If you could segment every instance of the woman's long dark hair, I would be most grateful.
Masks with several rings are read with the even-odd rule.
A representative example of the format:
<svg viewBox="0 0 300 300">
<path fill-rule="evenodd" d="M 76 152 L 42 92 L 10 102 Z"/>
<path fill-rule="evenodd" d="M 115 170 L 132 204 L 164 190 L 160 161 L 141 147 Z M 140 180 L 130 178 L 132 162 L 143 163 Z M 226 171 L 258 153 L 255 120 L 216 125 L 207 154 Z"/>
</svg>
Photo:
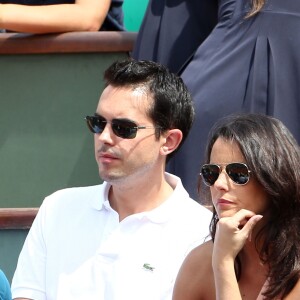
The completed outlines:
<svg viewBox="0 0 300 300">
<path fill-rule="evenodd" d="M 237 143 L 244 157 L 252 175 L 265 190 L 270 200 L 269 215 L 267 222 L 256 238 L 255 242 L 261 259 L 269 268 L 269 285 L 264 295 L 266 299 L 283 298 L 290 292 L 300 278 L 300 152 L 299 145 L 285 126 L 278 120 L 268 116 L 256 114 L 236 114 L 222 119 L 213 127 L 210 133 L 209 140 L 206 151 L 205 163 L 209 163 L 211 151 L 215 141 L 219 138 Z M 214 241 L 218 217 L 214 209 L 210 226 L 211 236 Z M 200 182 L 198 187 L 200 194 L 208 196 L 211 202 L 211 196 Z M 240 264 L 238 273 L 243 272 Z"/>
</svg>

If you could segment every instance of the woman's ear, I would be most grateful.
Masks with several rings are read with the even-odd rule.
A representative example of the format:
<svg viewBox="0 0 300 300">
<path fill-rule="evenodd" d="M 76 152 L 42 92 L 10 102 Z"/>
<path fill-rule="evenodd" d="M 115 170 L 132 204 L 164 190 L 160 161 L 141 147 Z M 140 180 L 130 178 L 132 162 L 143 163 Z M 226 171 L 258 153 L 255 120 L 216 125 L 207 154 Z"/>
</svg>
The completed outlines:
<svg viewBox="0 0 300 300">
<path fill-rule="evenodd" d="M 164 133 L 163 136 L 164 142 L 162 146 L 160 151 L 162 155 L 166 155 L 165 156 L 176 150 L 181 142 L 183 136 L 181 130 L 177 129 L 171 129 Z"/>
</svg>

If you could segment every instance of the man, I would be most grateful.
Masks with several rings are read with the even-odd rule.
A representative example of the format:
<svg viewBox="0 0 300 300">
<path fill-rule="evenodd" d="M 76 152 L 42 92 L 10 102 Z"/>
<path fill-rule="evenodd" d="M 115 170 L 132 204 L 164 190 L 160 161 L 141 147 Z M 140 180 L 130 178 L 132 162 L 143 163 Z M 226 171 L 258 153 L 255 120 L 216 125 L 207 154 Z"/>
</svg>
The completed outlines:
<svg viewBox="0 0 300 300">
<path fill-rule="evenodd" d="M 100 176 L 104 181 L 103 185 L 66 189 L 57 192 L 45 199 L 33 224 L 21 252 L 12 285 L 13 299 L 69 299 L 142 300 L 171 299 L 173 284 L 182 261 L 189 251 L 204 240 L 207 235 L 211 216 L 210 211 L 191 199 L 183 187 L 179 178 L 165 172 L 166 159 L 175 152 L 186 137 L 192 124 L 194 113 L 191 97 L 181 79 L 168 71 L 164 66 L 151 62 L 130 60 L 115 63 L 105 71 L 106 87 L 101 95 L 95 115 L 86 117 L 89 128 L 94 134 L 95 154 Z"/>
</svg>

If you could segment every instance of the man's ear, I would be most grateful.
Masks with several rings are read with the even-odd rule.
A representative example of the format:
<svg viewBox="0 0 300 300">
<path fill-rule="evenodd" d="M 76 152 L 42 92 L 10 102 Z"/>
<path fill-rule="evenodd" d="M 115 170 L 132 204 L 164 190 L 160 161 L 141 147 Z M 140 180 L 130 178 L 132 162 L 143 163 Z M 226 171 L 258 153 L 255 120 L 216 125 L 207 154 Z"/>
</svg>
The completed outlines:
<svg viewBox="0 0 300 300">
<path fill-rule="evenodd" d="M 176 150 L 181 142 L 183 136 L 181 130 L 177 129 L 170 129 L 165 133 L 163 134 L 164 142 L 162 146 L 160 151 L 162 155 L 167 155 Z"/>
</svg>

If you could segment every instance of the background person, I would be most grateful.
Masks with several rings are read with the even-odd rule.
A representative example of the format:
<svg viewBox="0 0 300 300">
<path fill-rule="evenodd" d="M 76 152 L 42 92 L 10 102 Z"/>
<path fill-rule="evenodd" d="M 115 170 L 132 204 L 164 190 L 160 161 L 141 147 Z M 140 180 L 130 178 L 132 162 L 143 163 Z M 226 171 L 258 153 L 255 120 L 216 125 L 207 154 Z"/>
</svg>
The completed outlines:
<svg viewBox="0 0 300 300">
<path fill-rule="evenodd" d="M 231 116 L 220 120 L 211 131 L 208 144 L 205 163 L 201 169 L 202 179 L 210 188 L 209 198 L 213 205 L 213 216 L 210 229 L 212 240 L 194 249 L 188 256 L 182 266 L 175 284 L 173 300 L 208 299 L 227 299 L 272 300 L 277 299 L 296 300 L 300 299 L 300 230 L 300 150 L 298 144 L 286 127 L 278 119 L 256 114 Z M 199 189 L 203 191 L 203 183 Z"/>
<path fill-rule="evenodd" d="M 168 171 L 180 177 L 184 185 L 192 197 L 196 197 L 197 191 L 197 175 L 202 163 L 198 157 L 203 157 L 209 130 L 218 119 L 236 112 L 251 112 L 260 113 L 276 117 L 284 123 L 299 143 L 300 139 L 300 103 L 299 99 L 300 89 L 299 81 L 300 67 L 299 45 L 300 41 L 300 2 L 292 0 L 219 0 L 218 22 L 206 39 L 197 45 L 192 57 L 185 66 L 180 74 L 192 95 L 196 114 L 194 125 L 184 145 L 170 161 L 167 167 Z M 189 41 L 184 37 L 179 35 L 176 42 L 164 48 L 155 43 L 147 42 L 147 34 L 141 40 L 143 44 L 137 44 L 136 59 L 149 59 L 155 61 L 161 57 L 166 57 L 175 51 L 179 51 L 189 45 Z M 175 14 L 167 20 L 163 20 L 162 25 L 168 30 L 166 35 L 173 36 L 181 22 L 180 17 Z M 142 35 L 153 27 L 146 13 Z M 151 48 L 153 44 L 153 57 L 148 56 L 149 51 L 141 51 L 146 47 Z M 200 9 L 190 12 L 191 18 L 196 14 L 203 13 Z M 170 60 L 162 62 L 167 65 L 177 59 L 175 54 Z M 201 17 L 202 21 L 205 25 L 210 14 L 207 14 L 207 18 Z M 199 25 L 195 29 L 201 32 L 204 25 Z M 190 1 L 179 1 L 178 7 L 184 6 L 183 2 Z M 158 36 L 165 30 L 159 28 Z M 152 2 L 161 2 L 158 0 L 152 0 Z M 165 1 L 164 6 L 171 1 Z"/>
<path fill-rule="evenodd" d="M 133 51 L 132 56 L 136 59 L 150 60 L 158 62 L 168 67 L 170 71 L 174 72 L 179 75 L 184 69 L 193 56 L 198 47 L 207 37 L 217 23 L 218 4 L 218 0 L 191 0 L 187 1 L 149 0 L 149 2 L 141 25 L 138 34 Z"/>
<path fill-rule="evenodd" d="M 161 65 L 151 62 L 129 60 L 122 62 L 116 62 L 105 71 L 106 86 L 100 98 L 95 115 L 86 117 L 88 126 L 94 134 L 95 154 L 100 176 L 104 180 L 103 184 L 96 186 L 65 189 L 57 192 L 45 199 L 30 230 L 20 255 L 12 284 L 13 299 L 85 299 L 110 299 L 165 300 L 170 298 L 177 273 L 186 254 L 197 245 L 203 242 L 208 233 L 211 212 L 190 198 L 179 178 L 165 172 L 166 159 L 176 151 L 187 136 L 193 121 L 194 113 L 191 97 L 181 79 L 174 75 Z"/>
<path fill-rule="evenodd" d="M 21 1 L 17 0 L 0 0 L 0 24 L 0 28 L 10 31 L 32 33 L 55 33 L 75 31 L 96 31 L 100 30 L 111 31 L 117 31 L 124 30 L 123 23 L 123 13 L 122 8 L 123 0 L 44 0 L 25 0 Z"/>
<path fill-rule="evenodd" d="M 11 292 L 9 283 L 5 275 L 1 269 L 0 272 L 0 300 L 11 300 Z"/>
</svg>

